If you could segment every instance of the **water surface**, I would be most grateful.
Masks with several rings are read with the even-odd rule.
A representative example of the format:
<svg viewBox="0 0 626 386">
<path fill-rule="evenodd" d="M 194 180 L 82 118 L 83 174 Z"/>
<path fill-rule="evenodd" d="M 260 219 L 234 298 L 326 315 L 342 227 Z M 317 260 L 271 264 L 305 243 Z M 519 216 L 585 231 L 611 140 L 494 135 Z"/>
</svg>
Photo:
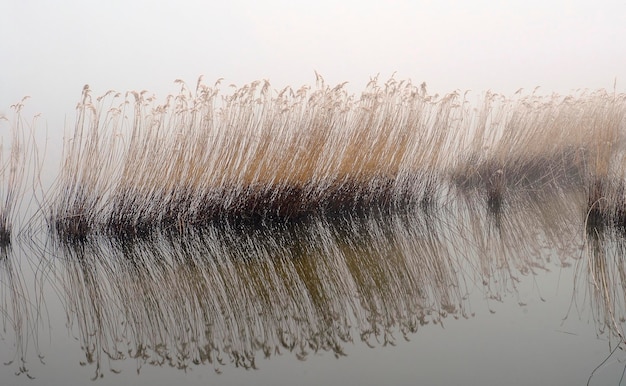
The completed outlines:
<svg viewBox="0 0 626 386">
<path fill-rule="evenodd" d="M 591 384 L 618 384 L 626 360 L 621 349 L 609 355 L 619 342 L 624 320 L 622 262 L 624 238 L 617 229 L 585 229 L 585 194 L 575 189 L 564 191 L 550 190 L 512 193 L 497 211 L 481 195 L 459 190 L 455 199 L 407 208 L 285 222 L 245 223 L 226 220 L 185 234 L 161 232 L 132 240 L 94 236 L 76 243 L 60 240 L 42 230 L 26 232 L 1 253 L 3 327 L 1 353 L 4 365 L 0 374 L 4 384 L 114 384 L 478 384 L 585 384 L 596 367 L 609 358 L 591 377 Z"/>
</svg>

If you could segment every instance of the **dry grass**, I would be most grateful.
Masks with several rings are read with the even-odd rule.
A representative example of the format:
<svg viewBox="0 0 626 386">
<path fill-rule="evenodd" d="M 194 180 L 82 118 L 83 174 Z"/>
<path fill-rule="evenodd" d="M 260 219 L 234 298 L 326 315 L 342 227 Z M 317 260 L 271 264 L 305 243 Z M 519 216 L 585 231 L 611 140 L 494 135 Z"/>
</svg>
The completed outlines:
<svg viewBox="0 0 626 386">
<path fill-rule="evenodd" d="M 11 106 L 13 110 L 13 117 L 0 116 L 0 242 L 0 246 L 10 245 L 16 219 L 19 213 L 28 180 L 30 171 L 36 171 L 38 163 L 33 163 L 31 158 L 35 153 L 31 127 L 25 122 L 21 114 L 24 102 L 29 97 L 24 97 L 21 102 Z"/>
<path fill-rule="evenodd" d="M 462 189 L 484 188 L 486 201 L 496 211 L 504 205 L 507 188 L 532 188 L 585 182 L 588 175 L 603 176 L 608 173 L 615 146 L 621 141 L 620 129 L 624 124 L 625 98 L 601 91 L 565 97 L 557 96 L 517 95 L 511 98 L 487 92 L 473 108 L 466 94 L 429 95 L 425 86 L 391 79 L 382 85 L 374 78 L 358 97 L 347 93 L 342 84 L 330 88 L 319 75 L 315 86 L 273 91 L 268 81 L 257 81 L 222 96 L 218 82 L 211 88 L 199 80 L 193 92 L 180 80 L 181 93 L 168 96 L 162 105 L 144 91 L 122 95 L 110 92 L 94 100 L 87 85 L 83 91 L 73 135 L 66 143 L 64 163 L 48 217 L 53 228 L 63 236 L 78 237 L 101 232 L 122 235 L 146 234 L 158 229 L 185 229 L 199 227 L 223 218 L 237 218 L 252 221 L 301 218 L 316 214 L 367 210 L 372 207 L 393 208 L 419 202 L 434 202 L 449 182 Z"/>
<path fill-rule="evenodd" d="M 596 119 L 587 123 L 594 128 L 597 135 L 594 145 L 595 151 L 586 185 L 588 190 L 587 225 L 590 230 L 608 225 L 626 229 L 626 196 L 625 192 L 626 174 L 626 148 L 624 144 L 624 130 L 626 119 L 626 113 L 623 108 L 626 99 L 625 95 L 606 95 L 604 104 L 596 107 L 598 114 Z"/>
<path fill-rule="evenodd" d="M 485 189 L 487 198 L 494 206 L 502 201 L 507 189 L 540 189 L 550 186 L 554 188 L 580 187 L 588 184 L 590 179 L 605 175 L 622 138 L 625 124 L 626 102 L 624 94 L 617 97 L 601 91 L 566 97 L 555 95 L 544 97 L 532 95 L 512 100 L 499 96 L 487 95 L 482 110 L 478 111 L 476 128 L 467 148 L 472 149 L 469 158 L 461 158 L 453 175 L 460 187 L 480 187 Z"/>
</svg>

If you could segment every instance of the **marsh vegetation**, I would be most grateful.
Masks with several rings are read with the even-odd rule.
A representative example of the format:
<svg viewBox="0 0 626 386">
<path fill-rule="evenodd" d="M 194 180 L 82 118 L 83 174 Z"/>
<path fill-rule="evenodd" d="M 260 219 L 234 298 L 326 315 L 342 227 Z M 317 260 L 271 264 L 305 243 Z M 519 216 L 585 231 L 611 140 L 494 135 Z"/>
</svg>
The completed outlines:
<svg viewBox="0 0 626 386">
<path fill-rule="evenodd" d="M 20 199 L 24 193 L 24 186 L 25 174 L 28 166 L 26 156 L 27 152 L 25 138 L 29 137 L 20 113 L 25 98 L 19 103 L 10 107 L 14 110 L 14 117 L 10 118 L 4 116 L 0 116 L 0 128 L 2 135 L 0 138 L 0 247 L 5 249 L 11 242 L 11 235 L 16 215 L 19 209 Z"/>
<path fill-rule="evenodd" d="M 77 109 L 76 126 L 67 141 L 58 184 L 46 213 L 50 225 L 61 237 L 80 238 L 96 232 L 127 237 L 159 230 L 178 231 L 202 227 L 225 218 L 252 221 L 293 220 L 321 214 L 398 208 L 447 200 L 453 190 L 481 190 L 493 209 L 501 207 L 508 190 L 533 190 L 552 187 L 589 186 L 590 208 L 600 209 L 604 217 L 610 216 L 603 205 L 593 204 L 606 195 L 605 182 L 620 179 L 620 152 L 626 97 L 600 91 L 571 96 L 517 95 L 511 98 L 486 92 L 475 104 L 458 91 L 442 96 L 429 94 L 424 86 L 391 79 L 382 85 L 374 78 L 358 97 L 347 92 L 342 84 L 331 88 L 318 76 L 316 86 L 274 91 L 267 81 L 257 81 L 222 96 L 218 83 L 212 88 L 199 81 L 192 91 L 181 81 L 180 94 L 168 96 L 162 105 L 145 91 L 121 94 L 111 91 L 96 99 L 87 85 Z"/>
<path fill-rule="evenodd" d="M 440 96 L 408 81 L 372 79 L 358 96 L 349 93 L 344 83 L 329 87 L 319 75 L 315 85 L 274 90 L 266 80 L 239 87 L 207 86 L 200 78 L 194 88 L 179 80 L 180 92 L 160 100 L 146 91 L 95 95 L 86 85 L 77 106 L 75 124 L 65 136 L 58 176 L 41 176 L 41 158 L 33 135 L 35 122 L 26 124 L 21 115 L 22 102 L 14 106 L 14 117 L 4 117 L 1 180 L 0 296 L 5 333 L 17 336 L 8 365 L 17 365 L 16 373 L 31 376 L 26 359 L 33 350 L 38 358 L 44 355 L 37 342 L 55 294 L 64 325 L 80 345 L 80 362 L 96 379 L 133 361 L 138 372 L 145 367 L 169 367 L 185 371 L 207 365 L 219 372 L 228 366 L 256 369 L 259 361 L 286 354 L 302 361 L 324 352 L 343 358 L 358 341 L 369 347 L 396 345 L 425 328 L 441 327 L 449 320 L 472 318 L 475 313 L 470 299 L 482 299 L 492 313 L 507 298 L 526 308 L 526 296 L 518 290 L 527 276 L 538 277 L 556 269 L 573 271 L 574 293 L 563 317 L 587 308 L 600 334 L 621 345 L 624 341 L 624 245 L 626 224 L 625 161 L 626 95 L 603 91 L 582 91 L 566 96 L 519 92 L 512 96 L 455 92 Z M 15 226 L 28 206 L 39 212 Z M 25 272 L 36 285 L 26 284 Z"/>
</svg>

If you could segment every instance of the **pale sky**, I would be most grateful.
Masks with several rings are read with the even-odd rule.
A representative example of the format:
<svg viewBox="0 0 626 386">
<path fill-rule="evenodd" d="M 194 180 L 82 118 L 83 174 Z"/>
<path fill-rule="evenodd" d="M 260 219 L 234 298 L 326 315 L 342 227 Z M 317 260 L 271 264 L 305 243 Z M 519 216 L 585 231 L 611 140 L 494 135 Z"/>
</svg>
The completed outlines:
<svg viewBox="0 0 626 386">
<path fill-rule="evenodd" d="M 163 98 L 179 89 L 173 82 L 178 77 L 193 85 L 201 74 L 208 84 L 223 76 L 225 91 L 231 82 L 239 85 L 266 77 L 276 89 L 315 83 L 314 69 L 331 84 L 348 81 L 351 92 L 359 92 L 371 76 L 378 74 L 384 81 L 395 72 L 397 79 L 411 78 L 415 83 L 427 82 L 429 91 L 442 93 L 470 89 L 478 93 L 488 89 L 510 95 L 520 87 L 530 90 L 539 85 L 544 92 L 568 93 L 577 88 L 612 89 L 616 77 L 618 91 L 626 91 L 626 1 L 418 1 L 221 1 L 164 1 L 150 0 L 78 1 L 4 0 L 0 11 L 0 113 L 9 113 L 8 106 L 29 95 L 28 109 L 39 113 L 55 129 L 65 116 L 72 117 L 84 84 L 89 84 L 97 96 L 112 88 L 121 91 L 146 89 Z"/>
</svg>

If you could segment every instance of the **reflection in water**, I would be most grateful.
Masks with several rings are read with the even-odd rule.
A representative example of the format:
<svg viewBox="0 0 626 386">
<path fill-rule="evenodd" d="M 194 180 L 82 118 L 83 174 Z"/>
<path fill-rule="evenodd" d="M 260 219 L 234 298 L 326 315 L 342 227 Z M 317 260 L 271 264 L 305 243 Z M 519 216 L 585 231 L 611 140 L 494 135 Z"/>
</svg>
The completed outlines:
<svg viewBox="0 0 626 386">
<path fill-rule="evenodd" d="M 450 202 L 436 202 L 405 211 L 374 211 L 350 217 L 315 217 L 306 221 L 258 224 L 223 222 L 186 234 L 156 234 L 130 241 L 95 236 L 80 243 L 55 240 L 45 253 L 35 248 L 26 254 L 41 256 L 35 274 L 36 288 L 44 288 L 46 281 L 58 291 L 71 334 L 77 338 L 83 353 L 82 365 L 93 368 L 96 379 L 109 370 L 117 373 L 126 363 L 136 363 L 138 372 L 145 365 L 161 366 L 184 370 L 207 364 L 219 372 L 226 366 L 257 368 L 258 360 L 286 353 L 304 361 L 313 354 L 324 352 L 339 356 L 349 355 L 358 341 L 371 347 L 394 345 L 427 325 L 443 325 L 448 317 L 465 319 L 474 315 L 470 299 L 476 300 L 476 293 L 490 304 L 511 296 L 523 305 L 527 299 L 516 288 L 525 275 L 533 275 L 553 266 L 577 265 L 576 301 L 578 311 L 590 307 L 599 332 L 624 340 L 626 272 L 623 262 L 626 240 L 621 230 L 609 227 L 590 227 L 584 233 L 586 191 L 561 191 L 550 188 L 507 191 L 496 209 L 482 192 L 460 189 L 438 197 L 455 197 Z M 47 327 L 42 318 L 53 294 L 32 294 L 13 252 L 21 243 L 1 250 L 0 262 L 2 311 L 4 335 L 15 336 L 15 353 L 5 362 L 30 377 L 28 359 L 39 353 L 38 331 Z"/>
<path fill-rule="evenodd" d="M 565 264 L 578 228 L 566 220 L 577 217 L 570 200 L 550 198 L 537 193 L 521 200 L 509 199 L 499 215 L 489 211 L 487 203 L 478 204 L 474 196 L 445 206 L 398 213 L 380 212 L 358 217 L 316 218 L 306 222 L 276 223 L 254 226 L 226 222 L 206 228 L 201 232 L 174 236 L 162 235 L 130 242 L 104 238 L 57 246 L 64 263 L 57 271 L 66 301 L 68 318 L 78 332 L 86 363 L 95 366 L 97 378 L 102 372 L 101 366 L 107 362 L 115 372 L 115 361 L 133 358 L 140 367 L 147 364 L 185 369 L 200 364 L 211 364 L 217 371 L 225 365 L 256 369 L 256 358 L 290 352 L 303 361 L 310 353 L 330 352 L 337 356 L 347 355 L 346 344 L 361 340 L 370 346 L 395 344 L 398 335 L 406 339 L 425 324 L 443 324 L 445 317 L 466 318 L 472 315 L 468 295 L 478 287 L 488 299 L 500 300 L 506 293 L 515 293 L 519 277 L 543 268 L 555 250 L 563 253 L 557 257 Z"/>
<path fill-rule="evenodd" d="M 180 368 L 207 362 L 217 367 L 225 362 L 254 369 L 256 353 L 262 352 L 267 357 L 287 349 L 303 360 L 311 352 L 330 351 L 337 355 L 344 355 L 343 343 L 352 341 L 355 333 L 370 344 L 390 342 L 392 328 L 397 327 L 405 334 L 415 331 L 418 325 L 438 321 L 447 313 L 462 314 L 462 299 L 455 273 L 446 257 L 437 260 L 438 240 L 409 232 L 398 235 L 383 227 L 378 220 L 344 221 L 339 227 L 331 227 L 323 221 L 247 231 L 228 224 L 179 241 L 175 239 L 143 241 L 132 244 L 93 244 L 65 250 L 68 255 L 66 285 L 74 319 L 78 322 L 88 361 L 100 363 L 102 352 L 115 359 L 121 359 L 129 355 L 152 364 L 167 364 Z M 422 255 L 408 254 L 406 248 L 420 248 Z M 362 231 L 357 238 L 350 238 L 351 232 L 358 228 Z"/>
<path fill-rule="evenodd" d="M 589 308 L 599 336 L 607 336 L 611 353 L 594 369 L 589 378 L 588 385 L 592 380 L 598 371 L 608 364 L 611 358 L 622 357 L 617 361 L 622 363 L 624 358 L 618 349 L 623 350 L 626 342 L 626 265 L 624 259 L 626 255 L 626 234 L 623 227 L 608 226 L 603 222 L 591 221 L 587 218 L 584 256 L 579 261 L 576 268 L 576 284 L 578 288 L 575 292 L 571 309 L 580 312 L 586 308 Z M 620 381 L 624 378 L 625 366 Z"/>
<path fill-rule="evenodd" d="M 607 227 L 601 225 L 588 228 L 585 249 L 585 259 L 581 259 L 577 268 L 577 283 L 587 289 L 582 293 L 586 298 L 578 302 L 582 307 L 587 303 L 591 306 L 592 314 L 600 334 L 609 333 L 609 337 L 618 337 L 618 343 L 626 341 L 626 334 L 624 328 L 626 324 L 626 305 L 624 301 L 626 297 L 626 265 L 624 259 L 626 255 L 626 236 L 623 229 Z"/>
<path fill-rule="evenodd" d="M 0 313 L 2 321 L 2 330 L 0 336 L 2 341 L 13 346 L 10 352 L 10 357 L 1 358 L 6 366 L 15 366 L 16 375 L 25 374 L 28 378 L 32 378 L 26 363 L 30 358 L 28 354 L 29 348 L 34 347 L 40 360 L 44 358 L 39 354 L 37 323 L 41 315 L 37 314 L 35 305 L 31 300 L 28 290 L 21 271 L 21 266 L 14 261 L 13 246 L 0 246 Z"/>
</svg>

